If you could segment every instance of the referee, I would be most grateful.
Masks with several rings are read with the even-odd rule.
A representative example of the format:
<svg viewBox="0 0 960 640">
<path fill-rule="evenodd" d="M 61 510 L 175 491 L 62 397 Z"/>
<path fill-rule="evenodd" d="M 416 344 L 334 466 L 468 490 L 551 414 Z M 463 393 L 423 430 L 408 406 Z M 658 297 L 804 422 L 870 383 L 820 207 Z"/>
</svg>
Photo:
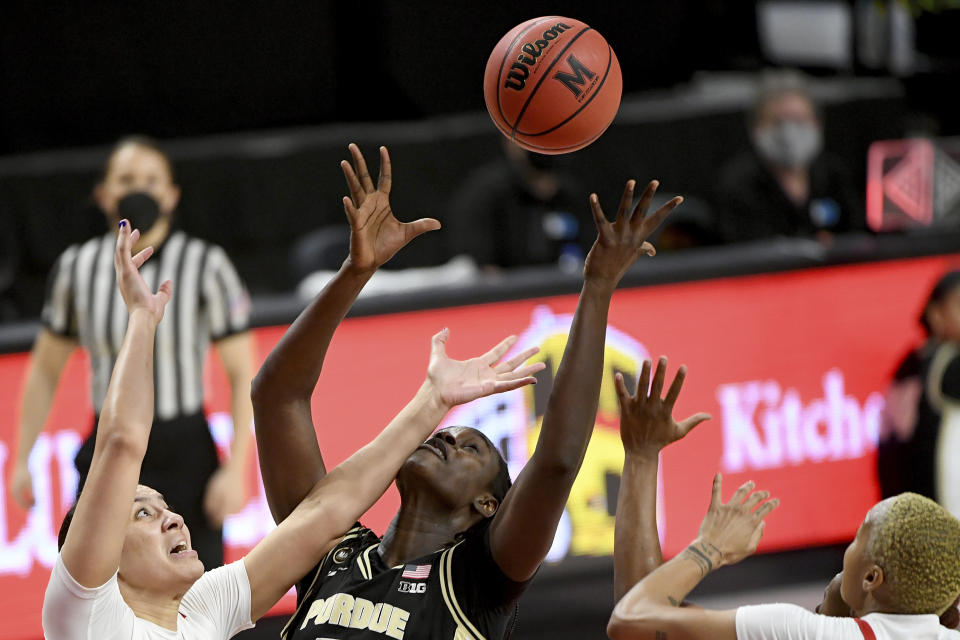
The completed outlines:
<svg viewBox="0 0 960 640">
<path fill-rule="evenodd" d="M 34 344 L 21 405 L 18 446 L 12 486 L 15 498 L 24 509 L 33 505 L 32 479 L 28 465 L 29 454 L 47 419 L 62 370 L 77 345 L 87 350 L 92 370 L 92 406 L 99 417 L 114 363 L 121 347 L 128 318 L 115 282 L 113 259 L 117 222 L 124 217 L 143 232 L 134 252 L 152 244 L 156 253 L 141 271 L 151 291 L 168 278 L 175 283 L 173 295 L 157 333 L 155 348 L 155 416 L 140 481 L 160 491 L 184 518 L 190 528 L 193 547 L 208 569 L 223 564 L 222 523 L 226 515 L 242 508 L 244 496 L 243 473 L 252 420 L 249 387 L 252 376 L 252 343 L 248 329 L 250 298 L 228 257 L 221 248 L 173 228 L 172 216 L 180 195 L 169 160 L 154 140 L 140 136 L 121 139 L 111 152 L 93 197 L 106 216 L 111 232 L 64 250 L 49 277 L 41 328 Z M 203 411 L 203 364 L 211 341 L 215 346 L 231 383 L 234 432 L 230 458 L 221 465 Z M 96 433 L 96 427 L 80 448 L 75 461 L 79 475 L 78 496 L 90 467 Z"/>
</svg>

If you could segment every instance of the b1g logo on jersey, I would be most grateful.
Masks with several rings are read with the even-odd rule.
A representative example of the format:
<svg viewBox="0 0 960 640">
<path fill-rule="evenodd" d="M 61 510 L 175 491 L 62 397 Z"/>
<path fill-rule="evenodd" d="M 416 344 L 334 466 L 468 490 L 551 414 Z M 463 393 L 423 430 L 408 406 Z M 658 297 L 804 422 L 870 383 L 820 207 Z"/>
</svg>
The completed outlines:
<svg viewBox="0 0 960 640">
<path fill-rule="evenodd" d="M 426 593 L 427 583 L 423 582 L 418 583 L 403 581 L 399 581 L 398 592 L 405 593 L 421 594 Z"/>
</svg>

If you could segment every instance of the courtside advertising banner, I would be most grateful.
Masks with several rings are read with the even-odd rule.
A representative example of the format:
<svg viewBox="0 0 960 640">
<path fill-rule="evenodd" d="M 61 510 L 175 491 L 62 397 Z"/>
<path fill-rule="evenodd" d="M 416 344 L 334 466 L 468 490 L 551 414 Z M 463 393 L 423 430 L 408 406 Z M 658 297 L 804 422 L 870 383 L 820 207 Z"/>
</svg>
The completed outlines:
<svg viewBox="0 0 960 640">
<path fill-rule="evenodd" d="M 609 317 L 601 395 L 593 435 L 548 559 L 557 563 L 570 556 L 608 556 L 613 550 L 614 514 L 624 453 L 619 440 L 615 372 L 633 382 L 644 358 L 669 357 L 668 384 L 680 364 L 688 365 L 688 377 L 675 412 L 678 419 L 702 410 L 714 416 L 661 455 L 658 521 L 665 554 L 677 554 L 695 535 L 709 501 L 713 474 L 722 472 L 725 498 L 748 479 L 781 499 L 781 507 L 768 518 L 761 553 L 851 540 L 866 510 L 879 498 L 874 461 L 886 385 L 900 357 L 923 338 L 916 318 L 930 288 L 942 272 L 960 262 L 957 256 L 943 256 L 625 289 L 616 292 Z M 426 372 L 431 335 L 449 326 L 448 354 L 459 359 L 480 355 L 510 333 L 520 336 L 513 352 L 538 345 L 537 359 L 547 364 L 536 385 L 455 408 L 442 423 L 479 427 L 501 448 L 515 477 L 534 450 L 578 296 L 561 296 L 347 319 L 337 332 L 313 400 L 313 416 L 328 468 L 374 437 L 415 393 Z M 73 457 L 92 425 L 86 358 L 78 351 L 66 366 L 46 428 L 30 456 L 37 503 L 29 513 L 19 509 L 10 492 L 20 399 L 28 363 L 26 352 L 0 356 L 0 604 L 3 622 L 0 640 L 41 638 L 40 614 L 44 590 L 56 555 L 56 532 L 76 490 Z M 228 561 L 241 557 L 274 526 L 264 498 L 254 451 L 250 453 L 246 507 L 225 523 Z M 210 358 L 205 375 L 211 428 L 222 451 L 228 451 L 232 428 L 229 412 L 229 386 L 215 358 Z M 363 522 L 381 533 L 399 504 L 393 488 L 365 517 Z M 273 327 L 254 330 L 258 362 L 262 361 L 286 328 Z M 292 612 L 293 598 L 289 594 L 273 613 Z"/>
</svg>

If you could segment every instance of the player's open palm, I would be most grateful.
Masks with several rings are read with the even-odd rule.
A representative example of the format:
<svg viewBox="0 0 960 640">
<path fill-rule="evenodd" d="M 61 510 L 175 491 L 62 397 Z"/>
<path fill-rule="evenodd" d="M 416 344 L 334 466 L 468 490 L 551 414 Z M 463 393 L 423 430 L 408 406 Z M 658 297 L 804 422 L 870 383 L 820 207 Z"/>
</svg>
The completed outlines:
<svg viewBox="0 0 960 640">
<path fill-rule="evenodd" d="M 723 503 L 721 497 L 722 479 L 719 473 L 714 478 L 711 503 L 700 528 L 698 541 L 717 553 L 721 559 L 720 565 L 728 565 L 738 562 L 755 551 L 762 536 L 765 518 L 779 505 L 779 499 L 771 499 L 768 491 L 753 491 L 755 485 L 751 480 L 738 489 L 727 503 Z"/>
<path fill-rule="evenodd" d="M 433 336 L 430 362 L 428 368 L 428 379 L 437 390 L 443 403 L 450 407 L 468 402 L 478 398 L 519 388 L 537 382 L 532 375 L 545 368 L 545 363 L 522 364 L 539 351 L 536 347 L 528 349 L 503 363 L 499 362 L 518 339 L 514 336 L 510 336 L 481 356 L 462 361 L 454 360 L 447 355 L 445 348 L 449 335 L 449 330 L 445 329 Z"/>
<path fill-rule="evenodd" d="M 661 356 L 651 386 L 650 382 L 651 360 L 645 360 L 642 365 L 635 394 L 630 394 L 621 374 L 616 374 L 615 383 L 621 411 L 620 432 L 625 451 L 630 454 L 654 457 L 666 446 L 684 437 L 696 426 L 712 416 L 705 413 L 697 413 L 679 422 L 673 419 L 672 413 L 686 375 L 686 366 L 680 367 L 665 397 L 661 398 L 667 367 L 667 359 Z"/>
<path fill-rule="evenodd" d="M 149 246 L 132 256 L 132 248 L 140 237 L 140 230 L 131 230 L 128 220 L 121 220 L 114 257 L 117 283 L 129 313 L 140 310 L 146 311 L 158 324 L 162 318 L 165 307 L 169 301 L 172 293 L 172 283 L 168 280 L 162 283 L 156 293 L 152 292 L 138 271 L 153 253 L 153 247 Z"/>
<path fill-rule="evenodd" d="M 383 265 L 398 251 L 416 237 L 426 232 L 440 228 L 440 223 L 430 217 L 407 223 L 401 222 L 393 215 L 389 199 L 392 182 L 392 169 L 387 147 L 380 146 L 380 174 L 375 187 L 362 154 L 355 143 L 348 146 L 353 162 L 341 161 L 341 166 L 351 195 L 343 198 L 343 205 L 351 227 L 350 250 L 349 260 L 352 266 L 363 271 L 372 271 Z"/>
<path fill-rule="evenodd" d="M 590 206 L 598 232 L 598 236 L 586 259 L 585 268 L 585 278 L 600 280 L 616 285 L 632 264 L 642 255 L 656 255 L 655 247 L 646 240 L 673 209 L 683 201 L 682 197 L 676 196 L 648 217 L 647 213 L 659 183 L 653 180 L 647 185 L 636 206 L 631 208 L 636 181 L 628 180 L 626 184 L 614 222 L 608 222 L 595 193 L 590 195 Z"/>
</svg>

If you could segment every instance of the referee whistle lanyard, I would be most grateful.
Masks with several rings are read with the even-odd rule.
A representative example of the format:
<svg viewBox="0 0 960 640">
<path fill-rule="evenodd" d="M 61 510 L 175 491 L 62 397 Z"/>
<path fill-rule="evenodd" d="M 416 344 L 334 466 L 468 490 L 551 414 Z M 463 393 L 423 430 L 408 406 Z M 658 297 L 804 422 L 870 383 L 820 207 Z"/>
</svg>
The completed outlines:
<svg viewBox="0 0 960 640">
<path fill-rule="evenodd" d="M 876 640 L 876 636 L 874 632 L 870 626 L 867 622 L 858 618 L 854 618 L 855 621 L 859 627 L 862 634 L 865 640 Z"/>
</svg>

